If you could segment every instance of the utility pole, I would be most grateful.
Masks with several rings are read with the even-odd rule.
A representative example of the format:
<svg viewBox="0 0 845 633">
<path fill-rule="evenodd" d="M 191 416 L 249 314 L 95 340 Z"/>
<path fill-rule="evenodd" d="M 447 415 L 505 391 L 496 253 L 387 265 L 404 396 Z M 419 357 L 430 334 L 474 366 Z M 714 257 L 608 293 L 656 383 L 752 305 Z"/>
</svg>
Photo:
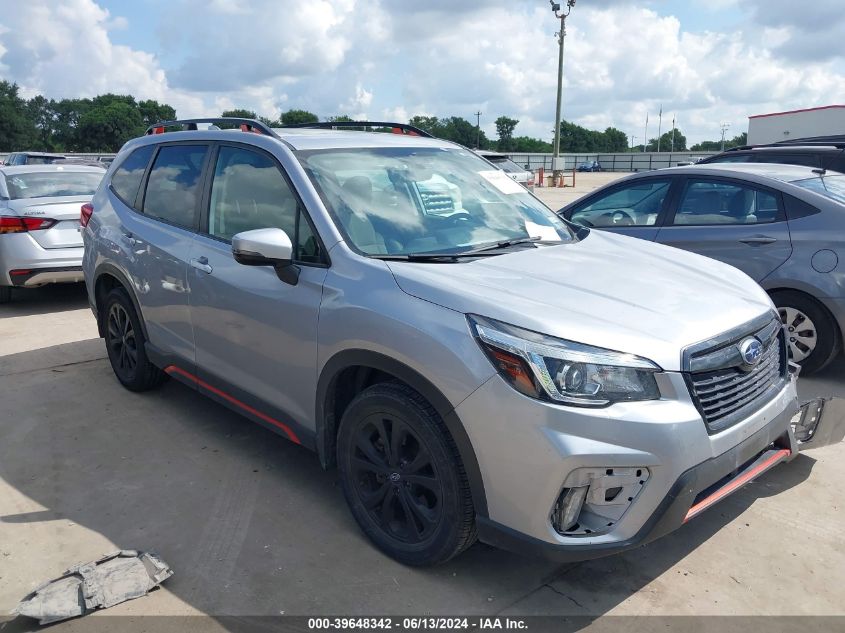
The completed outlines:
<svg viewBox="0 0 845 633">
<path fill-rule="evenodd" d="M 480 117 L 482 114 L 481 110 L 475 113 L 475 114 L 477 118 L 477 132 L 476 145 L 476 149 L 480 149 Z"/>
<path fill-rule="evenodd" d="M 560 159 L 560 137 L 561 115 L 562 91 L 565 31 L 566 19 L 574 6 L 576 0 L 567 0 L 566 4 L 567 8 L 565 13 L 561 11 L 561 5 L 553 0 L 550 0 L 550 4 L 556 18 L 560 19 L 560 30 L 557 34 L 559 47 L 557 89 L 554 143 L 552 167 L 553 167 L 553 178 L 556 183 L 560 177 L 561 168 Z"/>
<path fill-rule="evenodd" d="M 644 138 L 643 147 L 643 153 L 645 153 L 647 149 L 647 139 L 648 119 L 649 117 L 647 112 L 646 116 L 644 133 L 643 140 Z"/>
<path fill-rule="evenodd" d="M 661 133 L 662 125 L 662 105 L 661 103 L 659 113 L 659 120 L 657 138 L 657 152 L 660 152 Z"/>
<path fill-rule="evenodd" d="M 730 127 L 730 123 L 724 123 L 724 122 L 720 124 L 721 132 L 721 151 L 724 152 L 725 146 L 725 136 L 726 130 Z"/>
<path fill-rule="evenodd" d="M 674 137 L 675 133 L 676 123 L 675 115 L 673 113 L 672 126 L 671 136 L 670 147 L 670 152 L 671 154 L 674 150 Z"/>
<path fill-rule="evenodd" d="M 630 148 L 632 152 L 634 148 L 634 143 L 636 138 L 632 133 L 630 136 Z"/>
</svg>

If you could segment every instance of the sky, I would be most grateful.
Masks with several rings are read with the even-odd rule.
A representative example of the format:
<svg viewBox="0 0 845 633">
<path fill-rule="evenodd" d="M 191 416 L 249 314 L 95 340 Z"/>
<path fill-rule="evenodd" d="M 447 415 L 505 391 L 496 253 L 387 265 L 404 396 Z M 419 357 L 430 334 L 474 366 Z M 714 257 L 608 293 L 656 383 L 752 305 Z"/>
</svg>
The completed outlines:
<svg viewBox="0 0 845 633">
<path fill-rule="evenodd" d="M 495 139 L 495 119 L 502 114 L 520 120 L 515 133 L 550 140 L 554 126 L 557 63 L 556 20 L 547 1 L 533 0 L 0 0 L 0 78 L 16 82 L 25 98 L 39 93 L 51 98 L 87 97 L 109 92 L 162 101 L 174 106 L 179 117 L 219 115 L 222 110 L 240 106 L 272 118 L 293 107 L 311 110 L 322 118 L 343 113 L 358 118 L 407 121 L 412 115 L 461 116 L 474 122 L 477 111 L 486 134 Z M 841 0 L 813 0 L 807 3 L 777 0 L 578 0 L 566 23 L 563 118 L 592 129 L 619 128 L 641 144 L 648 113 L 650 138 L 656 137 L 659 108 L 663 110 L 662 130 L 669 130 L 673 117 L 690 142 L 720 138 L 720 123 L 729 123 L 728 137 L 747 130 L 748 115 L 845 102 L 845 16 Z"/>
</svg>

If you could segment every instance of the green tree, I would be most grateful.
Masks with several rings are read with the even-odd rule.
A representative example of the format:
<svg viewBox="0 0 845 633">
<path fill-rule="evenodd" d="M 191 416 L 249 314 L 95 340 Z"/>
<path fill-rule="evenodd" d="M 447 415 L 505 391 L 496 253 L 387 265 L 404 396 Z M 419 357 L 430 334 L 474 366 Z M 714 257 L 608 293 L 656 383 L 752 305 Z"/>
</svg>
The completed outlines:
<svg viewBox="0 0 845 633">
<path fill-rule="evenodd" d="M 628 137 L 626 133 L 614 127 L 608 127 L 603 133 L 605 148 L 601 151 L 612 152 L 624 152 L 628 151 Z"/>
<path fill-rule="evenodd" d="M 437 117 L 420 115 L 415 115 L 409 121 L 410 125 L 414 126 L 427 132 L 435 136 L 439 136 L 440 123 Z"/>
<path fill-rule="evenodd" d="M 687 151 L 686 142 L 686 137 L 675 127 L 674 142 L 673 146 L 672 133 L 672 129 L 662 134 L 661 133 L 659 147 L 661 152 L 668 151 L 674 147 L 674 151 Z M 649 140 L 647 151 L 656 152 L 658 147 L 657 138 Z"/>
<path fill-rule="evenodd" d="M 148 127 L 160 122 L 171 121 L 176 119 L 176 112 L 174 108 L 166 104 L 161 104 L 154 100 L 146 100 L 138 102 L 138 111 L 145 126 Z"/>
<path fill-rule="evenodd" d="M 79 136 L 78 128 L 81 117 L 92 107 L 91 99 L 64 99 L 60 101 L 51 103 L 55 114 L 54 121 L 53 144 L 59 151 L 82 151 L 82 141 Z"/>
<path fill-rule="evenodd" d="M 521 136 L 513 138 L 513 151 L 523 153 L 548 153 L 553 151 L 553 146 L 551 143 L 538 139 L 526 136 Z"/>
<path fill-rule="evenodd" d="M 327 122 L 351 122 L 355 120 L 348 115 L 344 114 L 342 115 L 331 116 L 327 118 Z"/>
<path fill-rule="evenodd" d="M 690 151 L 705 151 L 716 152 L 721 151 L 722 147 L 721 139 L 714 141 L 704 141 L 694 144 L 690 149 Z M 725 139 L 724 148 L 729 149 L 735 147 L 747 145 L 747 132 L 744 132 L 729 139 Z"/>
<path fill-rule="evenodd" d="M 126 141 L 143 134 L 146 128 L 137 107 L 132 107 L 128 102 L 119 99 L 109 101 L 104 105 L 94 105 L 80 117 L 78 126 L 79 148 L 83 151 L 90 151 L 117 152 Z"/>
<path fill-rule="evenodd" d="M 499 151 L 505 152 L 513 149 L 513 135 L 515 128 L 520 121 L 506 116 L 500 116 L 495 120 L 495 124 L 497 132 L 498 141 L 497 146 Z"/>
<path fill-rule="evenodd" d="M 291 125 L 309 123 L 315 123 L 319 122 L 319 118 L 314 114 L 308 111 L 299 109 L 291 109 L 281 114 L 281 121 L 283 125 Z"/>
<path fill-rule="evenodd" d="M 221 117 L 233 117 L 238 118 L 257 119 L 257 114 L 253 111 L 245 109 L 234 109 L 230 110 L 227 110 L 221 113 Z"/>
<path fill-rule="evenodd" d="M 55 117 L 54 102 L 41 95 L 38 95 L 26 102 L 25 109 L 27 117 L 35 127 L 36 134 L 29 149 L 45 151 L 52 151 L 56 150 L 54 138 Z"/>
<path fill-rule="evenodd" d="M 28 149 L 32 143 L 37 141 L 38 131 L 33 121 L 28 115 L 26 108 L 26 103 L 19 95 L 19 89 L 17 85 L 4 80 L 0 84 L 0 151 L 11 151 Z"/>
<path fill-rule="evenodd" d="M 440 119 L 438 125 L 438 137 L 458 143 L 467 147 L 473 148 L 477 147 L 483 149 L 487 148 L 490 144 L 483 131 L 478 130 L 476 126 L 464 118 L 453 116 L 444 119 Z"/>
</svg>

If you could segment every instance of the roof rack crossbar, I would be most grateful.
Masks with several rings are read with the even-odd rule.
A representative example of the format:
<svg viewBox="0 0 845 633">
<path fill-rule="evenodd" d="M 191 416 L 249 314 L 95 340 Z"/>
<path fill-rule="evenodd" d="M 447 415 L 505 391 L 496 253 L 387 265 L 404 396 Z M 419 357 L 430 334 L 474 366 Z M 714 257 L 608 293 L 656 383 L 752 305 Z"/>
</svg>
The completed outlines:
<svg viewBox="0 0 845 633">
<path fill-rule="evenodd" d="M 326 121 L 321 122 L 282 125 L 283 128 L 335 129 L 348 128 L 370 128 L 383 127 L 390 128 L 395 134 L 404 134 L 429 138 L 434 138 L 433 135 L 415 126 L 409 124 L 393 122 L 375 121 Z"/>
<path fill-rule="evenodd" d="M 183 130 L 197 130 L 197 124 L 204 123 L 215 124 L 229 124 L 239 126 L 242 131 L 257 133 L 278 138 L 278 135 L 268 126 L 262 122 L 254 119 L 235 117 L 210 117 L 204 118 L 184 119 L 158 122 L 148 127 L 145 133 L 146 135 L 159 134 L 164 133 L 166 128 L 178 126 Z"/>
</svg>

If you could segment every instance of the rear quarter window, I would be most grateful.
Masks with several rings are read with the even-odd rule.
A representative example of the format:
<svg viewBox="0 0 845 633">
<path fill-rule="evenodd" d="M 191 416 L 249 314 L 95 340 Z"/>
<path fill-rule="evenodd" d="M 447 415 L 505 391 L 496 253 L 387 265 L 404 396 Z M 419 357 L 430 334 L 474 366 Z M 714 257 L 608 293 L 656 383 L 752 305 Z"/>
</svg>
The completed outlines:
<svg viewBox="0 0 845 633">
<path fill-rule="evenodd" d="M 114 173 L 111 180 L 111 187 L 124 203 L 134 207 L 136 199 L 144 173 L 155 148 L 155 145 L 148 145 L 134 150 Z"/>
</svg>

